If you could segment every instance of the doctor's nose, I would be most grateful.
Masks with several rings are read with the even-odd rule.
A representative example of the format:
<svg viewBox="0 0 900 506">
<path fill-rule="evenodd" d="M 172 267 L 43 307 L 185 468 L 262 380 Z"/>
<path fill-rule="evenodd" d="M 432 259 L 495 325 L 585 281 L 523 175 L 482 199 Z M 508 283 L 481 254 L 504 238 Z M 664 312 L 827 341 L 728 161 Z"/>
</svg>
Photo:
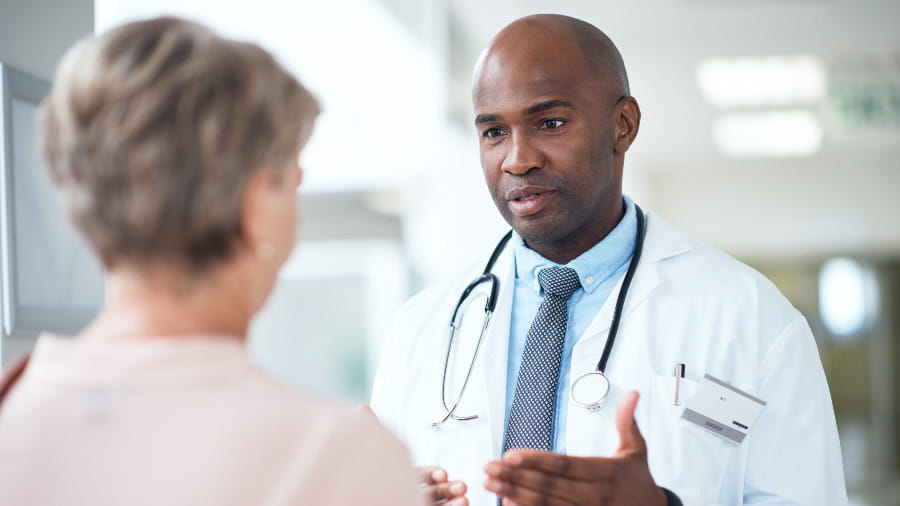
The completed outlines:
<svg viewBox="0 0 900 506">
<path fill-rule="evenodd" d="M 542 168 L 544 159 L 542 153 L 537 149 L 526 135 L 520 134 L 515 134 L 510 137 L 509 149 L 501 165 L 501 170 L 508 173 L 518 175 L 523 175 L 532 170 Z"/>
</svg>

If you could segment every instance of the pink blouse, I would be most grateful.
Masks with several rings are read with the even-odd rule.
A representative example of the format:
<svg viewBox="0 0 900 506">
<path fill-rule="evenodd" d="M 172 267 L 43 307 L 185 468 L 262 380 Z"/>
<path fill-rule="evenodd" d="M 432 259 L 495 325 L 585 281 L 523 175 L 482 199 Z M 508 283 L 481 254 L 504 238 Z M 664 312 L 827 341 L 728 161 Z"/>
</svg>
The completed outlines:
<svg viewBox="0 0 900 506">
<path fill-rule="evenodd" d="M 40 338 L 25 375 L 7 398 L 0 413 L 0 505 L 24 505 L 423 505 L 405 447 L 369 414 L 302 395 L 272 379 L 253 365 L 239 340 L 218 336 L 108 340 L 76 339 L 46 335 Z"/>
</svg>

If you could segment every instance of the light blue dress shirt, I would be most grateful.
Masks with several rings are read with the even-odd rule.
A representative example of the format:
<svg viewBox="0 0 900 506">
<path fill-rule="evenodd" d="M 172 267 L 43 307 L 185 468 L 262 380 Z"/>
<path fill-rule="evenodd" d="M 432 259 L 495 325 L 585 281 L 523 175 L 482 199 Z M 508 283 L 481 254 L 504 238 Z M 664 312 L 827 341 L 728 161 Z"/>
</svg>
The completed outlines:
<svg viewBox="0 0 900 506">
<path fill-rule="evenodd" d="M 565 453 L 565 435 L 562 429 L 566 424 L 567 408 L 570 401 L 568 379 L 571 366 L 572 351 L 577 340 L 586 330 L 607 299 L 620 278 L 625 274 L 635 245 L 637 222 L 634 202 L 625 195 L 622 200 L 626 212 L 618 225 L 601 241 L 565 266 L 575 269 L 582 285 L 568 300 L 568 319 L 554 413 L 553 436 L 553 451 Z M 538 279 L 538 273 L 543 269 L 560 265 L 546 259 L 526 246 L 521 236 L 514 232 L 510 243 L 513 247 L 516 277 L 513 296 L 510 328 L 504 429 L 507 425 L 515 392 L 517 379 L 528 331 L 540 305 L 543 295 Z"/>
</svg>

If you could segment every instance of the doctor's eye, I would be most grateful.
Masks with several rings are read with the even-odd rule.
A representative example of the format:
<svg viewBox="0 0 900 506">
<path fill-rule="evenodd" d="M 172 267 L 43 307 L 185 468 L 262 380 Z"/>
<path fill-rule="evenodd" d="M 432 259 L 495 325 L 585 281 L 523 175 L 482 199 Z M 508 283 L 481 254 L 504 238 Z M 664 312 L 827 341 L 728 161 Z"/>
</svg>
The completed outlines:
<svg viewBox="0 0 900 506">
<path fill-rule="evenodd" d="M 489 139 L 493 139 L 499 137 L 503 132 L 501 128 L 497 127 L 493 127 L 487 129 L 482 132 L 482 137 Z"/>
<path fill-rule="evenodd" d="M 552 118 L 554 119 L 547 119 L 542 121 L 539 127 L 543 129 L 554 130 L 560 128 L 567 122 L 561 119 Z"/>
</svg>

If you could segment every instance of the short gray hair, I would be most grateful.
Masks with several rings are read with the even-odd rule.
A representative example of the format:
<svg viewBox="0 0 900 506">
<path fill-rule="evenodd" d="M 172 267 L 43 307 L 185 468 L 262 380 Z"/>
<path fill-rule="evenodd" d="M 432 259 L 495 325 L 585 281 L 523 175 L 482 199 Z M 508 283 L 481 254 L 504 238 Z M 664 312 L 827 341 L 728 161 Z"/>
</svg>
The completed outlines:
<svg viewBox="0 0 900 506">
<path fill-rule="evenodd" d="M 195 273 L 231 256 L 241 237 L 240 210 L 245 187 L 251 176 L 263 166 L 280 176 L 311 135 L 313 123 L 319 112 L 318 101 L 268 53 L 254 44 L 224 39 L 201 25 L 176 18 L 166 17 L 125 24 L 100 36 L 87 38 L 71 49 L 60 64 L 53 89 L 42 107 L 43 153 L 53 179 L 61 191 L 68 215 L 88 240 L 108 269 L 120 263 L 173 265 Z"/>
</svg>

